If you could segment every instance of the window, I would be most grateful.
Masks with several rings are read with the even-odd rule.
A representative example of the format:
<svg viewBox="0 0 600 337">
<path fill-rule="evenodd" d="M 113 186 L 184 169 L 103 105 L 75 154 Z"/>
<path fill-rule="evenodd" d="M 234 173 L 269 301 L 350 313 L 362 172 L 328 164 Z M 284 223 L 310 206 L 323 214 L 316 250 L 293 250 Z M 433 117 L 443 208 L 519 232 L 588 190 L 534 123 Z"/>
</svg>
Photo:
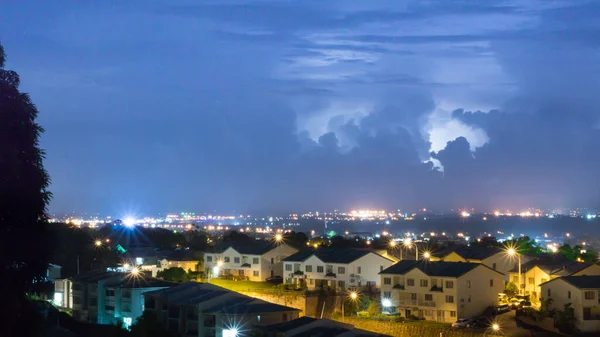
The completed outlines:
<svg viewBox="0 0 600 337">
<path fill-rule="evenodd" d="M 323 273 L 324 271 L 324 267 L 322 266 L 317 266 L 317 272 L 319 273 Z"/>
<path fill-rule="evenodd" d="M 420 282 L 420 286 L 423 287 L 428 287 L 428 280 L 425 279 L 421 279 Z"/>
<path fill-rule="evenodd" d="M 255 257 L 254 257 L 252 261 L 252 264 L 259 264 L 259 258 Z"/>
<path fill-rule="evenodd" d="M 407 279 L 407 286 L 414 286 L 415 282 L 414 283 L 414 279 Z"/>
<path fill-rule="evenodd" d="M 114 306 L 112 305 L 105 305 L 105 310 L 109 310 L 114 311 Z"/>
<path fill-rule="evenodd" d="M 585 291 L 584 294 L 584 298 L 587 300 L 591 300 L 595 299 L 595 293 L 592 291 Z"/>
<path fill-rule="evenodd" d="M 361 274 L 361 266 L 358 266 L 357 269 L 357 274 Z"/>
<path fill-rule="evenodd" d="M 518 284 L 519 280 L 518 281 L 518 276 L 513 276 L 513 282 Z"/>
<path fill-rule="evenodd" d="M 469 295 L 468 300 L 469 304 L 471 301 L 471 295 Z"/>
<path fill-rule="evenodd" d="M 411 293 L 411 300 L 417 300 L 417 293 Z"/>
<path fill-rule="evenodd" d="M 115 293 L 114 289 L 106 289 L 105 291 L 105 295 L 108 297 L 114 296 L 115 294 Z"/>
<path fill-rule="evenodd" d="M 206 257 L 206 261 L 208 262 L 212 262 L 213 261 L 213 257 L 209 255 L 207 256 Z"/>
<path fill-rule="evenodd" d="M 453 287 L 453 281 L 445 281 L 445 288 L 452 289 Z"/>
<path fill-rule="evenodd" d="M 384 285 L 391 285 L 391 278 L 389 277 L 384 277 L 383 282 Z"/>
<path fill-rule="evenodd" d="M 123 304 L 122 307 L 122 311 L 129 312 L 131 312 L 130 305 L 128 304 Z"/>
<path fill-rule="evenodd" d="M 497 266 L 496 262 L 495 264 L 494 262 L 492 267 L 495 271 L 497 267 Z"/>
<path fill-rule="evenodd" d="M 245 276 L 245 271 L 243 270 L 239 270 L 239 276 Z"/>
<path fill-rule="evenodd" d="M 256 277 L 260 276 L 259 275 L 259 271 L 255 270 L 253 272 L 253 276 Z"/>
<path fill-rule="evenodd" d="M 551 289 L 548 289 L 547 292 L 547 296 L 550 297 L 551 297 Z"/>
<path fill-rule="evenodd" d="M 492 287 L 494 286 L 494 280 L 492 279 L 490 279 L 489 283 L 491 288 Z"/>
<path fill-rule="evenodd" d="M 456 316 L 456 311 L 450 311 L 450 316 L 451 318 L 455 318 Z"/>
<path fill-rule="evenodd" d="M 229 263 L 230 261 L 230 257 L 224 257 L 224 262 Z"/>
<path fill-rule="evenodd" d="M 454 303 L 454 297 L 451 295 L 447 295 L 446 298 L 446 303 Z"/>
<path fill-rule="evenodd" d="M 591 308 L 583 308 L 583 320 L 589 320 L 593 319 L 591 313 Z"/>
<path fill-rule="evenodd" d="M 286 264 L 285 266 L 285 270 L 288 271 L 292 271 L 292 265 L 290 264 Z"/>
<path fill-rule="evenodd" d="M 305 271 L 308 272 L 312 272 L 312 265 L 306 265 L 305 267 Z"/>
<path fill-rule="evenodd" d="M 72 285 L 72 289 L 75 290 L 80 291 L 78 290 L 82 290 L 82 285 L 78 283 L 76 283 Z"/>
<path fill-rule="evenodd" d="M 425 294 L 424 297 L 425 301 L 432 301 L 433 299 L 433 298 L 432 294 Z"/>
<path fill-rule="evenodd" d="M 383 292 L 383 297 L 387 299 L 390 299 L 391 297 L 391 292 L 387 291 L 385 292 Z"/>
<path fill-rule="evenodd" d="M 467 282 L 467 288 L 471 288 L 471 282 L 469 279 Z"/>
<path fill-rule="evenodd" d="M 530 285 L 534 285 L 535 283 L 535 279 L 530 277 L 529 279 L 528 277 L 528 284 Z"/>
<path fill-rule="evenodd" d="M 314 281 L 316 280 L 313 279 L 309 279 L 309 283 L 310 285 L 314 285 Z"/>
<path fill-rule="evenodd" d="M 345 267 L 338 267 L 338 274 L 345 274 Z"/>
<path fill-rule="evenodd" d="M 234 257 L 234 263 L 239 264 L 240 262 L 240 258 L 238 257 Z"/>
<path fill-rule="evenodd" d="M 271 264 L 274 264 L 274 258 L 271 258 Z"/>
<path fill-rule="evenodd" d="M 345 281 L 340 280 L 339 282 L 338 280 L 338 286 L 341 288 L 345 288 Z"/>
<path fill-rule="evenodd" d="M 571 291 L 568 291 L 568 299 L 571 299 Z"/>
</svg>

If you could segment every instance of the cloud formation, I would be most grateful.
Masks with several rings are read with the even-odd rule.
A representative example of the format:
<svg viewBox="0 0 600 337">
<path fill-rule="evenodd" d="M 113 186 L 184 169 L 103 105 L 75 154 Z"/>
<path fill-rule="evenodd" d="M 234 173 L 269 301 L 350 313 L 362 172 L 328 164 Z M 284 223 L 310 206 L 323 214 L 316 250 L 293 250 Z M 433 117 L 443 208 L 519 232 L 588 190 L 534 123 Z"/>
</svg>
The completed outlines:
<svg viewBox="0 0 600 337">
<path fill-rule="evenodd" d="M 543 1 L 521 0 L 491 1 L 293 1 L 261 0 L 195 1 L 130 1 L 126 3 L 78 4 L 66 9 L 54 2 L 39 1 L 34 7 L 15 2 L 0 13 L 0 39 L 8 54 L 7 66 L 21 73 L 23 89 L 31 93 L 41 112 L 40 121 L 47 131 L 42 142 L 48 153 L 46 164 L 52 177 L 53 211 L 119 212 L 126 204 L 146 212 L 196 210 L 207 211 L 307 210 L 358 207 L 427 208 L 502 208 L 598 206 L 600 196 L 594 187 L 600 183 L 600 95 L 600 24 L 596 18 L 600 5 L 593 1 Z"/>
</svg>

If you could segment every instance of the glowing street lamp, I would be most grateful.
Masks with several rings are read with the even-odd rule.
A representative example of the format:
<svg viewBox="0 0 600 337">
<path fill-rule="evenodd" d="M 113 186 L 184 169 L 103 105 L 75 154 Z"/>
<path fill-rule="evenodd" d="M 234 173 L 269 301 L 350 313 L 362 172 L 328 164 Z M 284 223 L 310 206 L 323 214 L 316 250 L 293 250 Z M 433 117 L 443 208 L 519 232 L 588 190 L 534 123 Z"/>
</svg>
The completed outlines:
<svg viewBox="0 0 600 337">
<path fill-rule="evenodd" d="M 403 245 L 409 249 L 412 247 L 412 239 L 408 237 L 403 240 Z M 417 244 L 413 245 L 415 246 L 416 253 L 415 256 L 415 260 L 419 260 L 418 246 Z"/>
<path fill-rule="evenodd" d="M 423 253 L 423 257 L 426 259 L 429 259 L 431 256 L 430 252 L 427 251 Z"/>
<path fill-rule="evenodd" d="M 350 297 L 352 300 L 356 300 L 358 297 L 358 293 L 356 292 L 352 292 L 350 293 Z"/>
<path fill-rule="evenodd" d="M 283 236 L 280 234 L 276 234 L 274 238 L 277 243 L 279 243 L 283 240 Z"/>
<path fill-rule="evenodd" d="M 95 246 L 97 247 L 101 247 L 102 245 L 102 241 L 100 240 L 96 240 L 95 242 Z"/>
<path fill-rule="evenodd" d="M 397 244 L 396 241 L 392 241 L 394 240 L 390 241 L 389 245 L 391 248 L 395 248 Z"/>
<path fill-rule="evenodd" d="M 133 269 L 132 267 L 130 274 L 133 276 L 138 276 L 140 272 L 139 268 L 135 267 Z"/>
<path fill-rule="evenodd" d="M 517 256 L 518 260 L 518 273 L 519 285 L 518 283 L 519 290 L 519 294 L 523 293 L 522 292 L 521 286 L 522 282 L 521 268 L 521 256 L 515 249 L 511 247 L 505 252 L 509 255 L 508 256 L 512 257 Z"/>
<path fill-rule="evenodd" d="M 222 267 L 223 265 L 223 261 L 219 260 L 218 262 L 217 260 L 217 265 L 218 267 Z"/>
<path fill-rule="evenodd" d="M 501 327 L 500 326 L 498 323 L 494 322 L 488 329 L 487 328 L 483 336 L 486 336 L 487 333 L 491 332 L 495 334 L 497 334 L 500 330 Z"/>
</svg>

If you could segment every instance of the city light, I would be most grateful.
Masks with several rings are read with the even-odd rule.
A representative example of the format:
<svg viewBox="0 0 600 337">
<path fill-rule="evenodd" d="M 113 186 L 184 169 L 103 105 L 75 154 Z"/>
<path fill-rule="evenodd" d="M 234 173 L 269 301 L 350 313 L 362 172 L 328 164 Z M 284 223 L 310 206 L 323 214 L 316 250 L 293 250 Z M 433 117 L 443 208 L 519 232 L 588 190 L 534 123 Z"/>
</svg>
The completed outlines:
<svg viewBox="0 0 600 337">
<path fill-rule="evenodd" d="M 235 328 L 231 328 L 229 329 L 224 329 L 222 335 L 224 337 L 238 337 L 238 330 Z"/>
<path fill-rule="evenodd" d="M 470 216 L 470 213 L 466 212 L 467 211 L 462 211 L 460 215 L 465 218 Z"/>
<path fill-rule="evenodd" d="M 135 267 L 131 269 L 131 272 L 130 272 L 132 276 L 136 276 L 139 275 L 140 271 L 137 267 Z"/>
<path fill-rule="evenodd" d="M 393 248 L 396 247 L 397 243 L 396 242 L 392 240 L 392 241 L 389 242 L 389 246 Z"/>
<path fill-rule="evenodd" d="M 495 331 L 495 332 L 500 330 L 500 325 L 498 323 L 494 323 L 493 325 L 492 323 L 492 330 Z"/>
<path fill-rule="evenodd" d="M 135 219 L 130 217 L 128 217 L 123 220 L 122 221 L 123 225 L 128 228 L 133 228 L 135 225 Z"/>
<path fill-rule="evenodd" d="M 357 292 L 352 292 L 350 293 L 350 297 L 352 300 L 356 300 L 358 297 L 358 296 Z"/>
<path fill-rule="evenodd" d="M 279 243 L 280 242 L 283 240 L 283 236 L 280 234 L 276 234 L 274 238 L 275 238 L 275 241 Z"/>
<path fill-rule="evenodd" d="M 384 308 L 387 308 L 392 306 L 392 301 L 390 299 L 386 298 L 384 298 L 381 303 Z"/>
<path fill-rule="evenodd" d="M 423 253 L 423 257 L 426 259 L 429 259 L 431 256 L 430 252 L 427 252 L 427 251 Z"/>
<path fill-rule="evenodd" d="M 102 246 L 102 241 L 100 240 L 96 240 L 95 242 L 95 246 L 99 247 Z"/>
</svg>

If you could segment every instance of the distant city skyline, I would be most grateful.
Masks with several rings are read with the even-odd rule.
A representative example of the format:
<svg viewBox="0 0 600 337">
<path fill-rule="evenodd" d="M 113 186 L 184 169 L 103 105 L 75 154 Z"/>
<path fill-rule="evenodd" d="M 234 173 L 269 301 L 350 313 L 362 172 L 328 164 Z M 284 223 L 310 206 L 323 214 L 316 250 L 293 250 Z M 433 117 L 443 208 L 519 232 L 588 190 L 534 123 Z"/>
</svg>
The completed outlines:
<svg viewBox="0 0 600 337">
<path fill-rule="evenodd" d="M 157 210 L 235 210 L 264 213 L 287 212 L 294 209 L 378 208 L 491 209 L 600 207 L 600 82 L 598 1 L 523 0 L 499 1 L 363 1 L 355 0 L 303 1 L 249 0 L 78 2 L 67 5 L 54 1 L 6 2 L 0 12 L 0 40 L 7 54 L 6 68 L 20 73 L 22 91 L 29 93 L 40 112 L 38 122 L 46 130 L 40 142 L 47 155 L 44 164 L 50 174 L 53 197 L 49 212 L 82 211 L 116 215 L 130 210 L 145 215 Z"/>
</svg>

